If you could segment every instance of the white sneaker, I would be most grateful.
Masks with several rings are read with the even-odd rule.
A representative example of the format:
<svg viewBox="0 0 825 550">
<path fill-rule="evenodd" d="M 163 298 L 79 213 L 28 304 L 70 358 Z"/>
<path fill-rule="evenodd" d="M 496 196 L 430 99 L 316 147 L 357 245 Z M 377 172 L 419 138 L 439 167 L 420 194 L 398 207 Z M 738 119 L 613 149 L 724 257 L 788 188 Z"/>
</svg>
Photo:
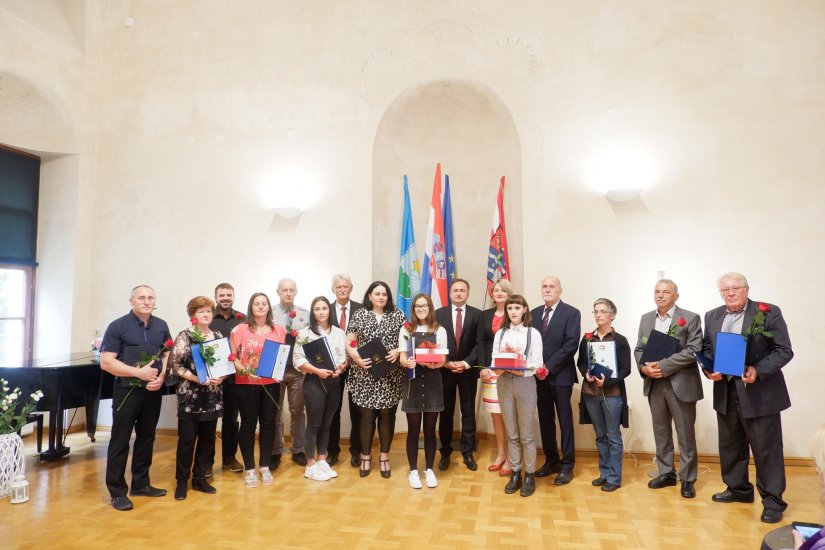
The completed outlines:
<svg viewBox="0 0 825 550">
<path fill-rule="evenodd" d="M 426 484 L 428 488 L 434 488 L 438 486 L 438 482 L 434 473 L 432 469 L 426 469 L 425 474 Z"/>
<path fill-rule="evenodd" d="M 274 481 L 274 477 L 273 477 L 269 468 L 265 466 L 264 468 L 260 468 L 260 472 L 262 481 L 265 486 L 273 485 Z"/>
<path fill-rule="evenodd" d="M 254 469 L 252 470 L 246 470 L 244 479 L 246 487 L 250 488 L 254 488 L 258 486 L 258 479 L 257 474 Z"/>
<path fill-rule="evenodd" d="M 323 471 L 331 478 L 337 478 L 338 476 L 337 472 L 331 468 L 331 467 L 325 460 L 316 462 Z"/>
<path fill-rule="evenodd" d="M 309 465 L 305 468 L 304 477 L 312 480 L 319 481 L 326 481 L 330 479 L 330 477 L 323 468 L 320 464 L 322 462 L 317 462 L 309 467 Z"/>
<path fill-rule="evenodd" d="M 422 485 L 418 471 L 419 470 L 411 470 L 408 476 L 409 486 L 414 489 L 421 489 Z"/>
</svg>

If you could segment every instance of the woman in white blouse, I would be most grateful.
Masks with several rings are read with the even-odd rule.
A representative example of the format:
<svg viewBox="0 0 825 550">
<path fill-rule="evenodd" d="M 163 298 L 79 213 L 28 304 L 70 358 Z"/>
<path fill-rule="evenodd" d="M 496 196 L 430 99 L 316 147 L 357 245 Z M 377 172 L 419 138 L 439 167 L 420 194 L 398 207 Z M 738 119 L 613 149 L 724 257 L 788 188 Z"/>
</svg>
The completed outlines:
<svg viewBox="0 0 825 550">
<path fill-rule="evenodd" d="M 533 377 L 538 367 L 542 366 L 542 341 L 540 333 L 531 326 L 531 314 L 526 300 L 521 295 L 513 295 L 505 301 L 507 315 L 500 330 L 495 334 L 492 353 L 520 353 L 526 358 L 526 370 L 502 370 L 497 382 L 499 399 L 508 439 L 508 453 L 512 468 L 511 478 L 504 490 L 508 495 L 520 489 L 521 496 L 531 496 L 535 490 L 536 438 L 534 428 L 534 418 L 537 400 L 536 385 Z M 523 484 L 521 474 L 522 468 L 526 471 Z M 489 375 L 482 371 L 482 376 Z"/>
<path fill-rule="evenodd" d="M 341 399 L 340 376 L 347 364 L 343 330 L 329 323 L 331 306 L 326 297 L 320 296 L 313 299 L 310 309 L 310 324 L 298 332 L 293 359 L 293 363 L 296 369 L 304 374 L 303 388 L 307 422 L 305 437 L 305 450 L 307 457 L 307 464 L 304 475 L 308 480 L 325 481 L 338 476 L 326 461 L 331 421 Z M 334 370 L 316 367 L 306 356 L 303 345 L 322 338 L 326 338 L 335 363 Z"/>
<path fill-rule="evenodd" d="M 447 349 L 447 331 L 438 325 L 433 304 L 429 295 L 417 294 L 413 299 L 410 326 L 401 328 L 399 340 L 401 363 L 407 370 L 408 375 L 403 387 L 402 410 L 406 413 L 408 425 L 406 448 L 410 471 L 408 478 L 410 486 L 415 489 L 421 489 L 422 485 L 417 465 L 419 434 L 423 418 L 425 450 L 425 476 L 427 488 L 437 487 L 438 483 L 433 468 L 436 451 L 436 426 L 439 412 L 445 410 L 441 370 L 447 359 L 436 362 L 417 362 L 413 350 L 426 347 L 425 342 L 429 342 L 439 349 Z"/>
</svg>

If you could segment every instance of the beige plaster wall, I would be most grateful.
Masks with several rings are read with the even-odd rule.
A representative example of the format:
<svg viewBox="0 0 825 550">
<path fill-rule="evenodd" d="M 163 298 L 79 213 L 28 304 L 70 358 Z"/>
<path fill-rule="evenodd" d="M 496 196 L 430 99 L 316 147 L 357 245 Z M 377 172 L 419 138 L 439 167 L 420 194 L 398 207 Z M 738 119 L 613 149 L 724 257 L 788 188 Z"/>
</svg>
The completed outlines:
<svg viewBox="0 0 825 550">
<path fill-rule="evenodd" d="M 680 283 L 681 305 L 700 313 L 721 303 L 712 286 L 719 272 L 734 269 L 750 275 L 753 297 L 778 303 L 785 311 L 797 356 L 786 371 L 794 406 L 784 415 L 786 454 L 807 456 L 808 438 L 821 419 L 815 397 L 823 386 L 816 365 L 816 305 L 821 302 L 822 187 L 825 104 L 825 5 L 817 1 L 651 2 L 510 2 L 505 9 L 495 2 L 263 2 L 181 1 L 173 3 L 123 0 L 86 2 L 85 55 L 0 8 L 0 75 L 11 74 L 33 88 L 64 118 L 75 137 L 74 148 L 54 140 L 47 127 L 33 128 L 1 111 L 0 142 L 79 155 L 76 254 L 67 289 L 74 295 L 71 347 L 83 350 L 93 332 L 127 309 L 128 288 L 141 280 L 156 286 L 159 312 L 176 331 L 185 325 L 184 302 L 194 294 L 210 292 L 218 280 L 232 280 L 242 302 L 256 289 L 273 294 L 279 276 L 298 278 L 300 304 L 327 290 L 332 272 L 351 272 L 359 296 L 373 276 L 393 277 L 400 221 L 400 182 L 404 167 L 420 188 L 414 199 L 418 240 L 421 244 L 434 162 L 447 159 L 455 192 L 473 190 L 457 227 L 461 267 L 477 277 L 476 224 L 487 230 L 495 191 L 484 198 L 476 186 L 494 184 L 509 169 L 520 188 L 508 201 L 510 225 L 524 228 L 520 266 L 527 301 L 537 305 L 540 276 L 556 272 L 565 286 L 564 299 L 583 310 L 587 330 L 591 300 L 604 294 L 619 304 L 618 330 L 633 339 L 640 314 L 652 308 L 651 291 L 659 270 Z M 445 78 L 486 91 L 513 120 L 500 170 L 495 158 L 472 164 L 465 139 L 437 159 L 422 137 L 436 125 L 436 116 L 411 125 L 410 137 L 383 133 L 382 121 L 407 94 Z M 601 152 L 618 146 L 650 163 L 646 190 L 631 203 L 610 204 L 587 179 Z M 652 451 L 650 419 L 638 376 L 628 381 L 633 412 L 628 448 Z M 701 452 L 716 453 L 716 423 L 709 398 L 701 402 L 697 430 Z M 289 223 L 274 217 L 271 206 L 304 206 L 305 214 Z M 399 137 L 391 163 L 378 153 L 385 134 Z M 376 236 L 373 222 L 379 205 L 386 208 L 388 230 Z M 577 427 L 577 446 L 593 447 L 590 427 Z M 161 425 L 174 426 L 174 410 L 167 403 Z M 465 137 L 469 116 L 461 115 L 459 134 Z M 126 15 L 136 18 L 132 29 L 122 24 Z M 618 181 L 630 172 L 614 169 Z"/>
</svg>

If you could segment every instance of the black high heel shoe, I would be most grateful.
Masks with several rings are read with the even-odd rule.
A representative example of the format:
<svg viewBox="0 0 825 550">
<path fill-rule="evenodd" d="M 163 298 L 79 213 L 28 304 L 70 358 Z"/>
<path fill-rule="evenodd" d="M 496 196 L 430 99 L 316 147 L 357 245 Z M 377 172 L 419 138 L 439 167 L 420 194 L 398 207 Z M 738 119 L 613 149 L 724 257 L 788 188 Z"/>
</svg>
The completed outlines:
<svg viewBox="0 0 825 550">
<path fill-rule="evenodd" d="M 379 461 L 380 465 L 380 473 L 383 478 L 387 479 L 391 477 L 391 470 L 390 466 L 389 459 L 384 460 L 380 459 Z M 386 468 L 384 467 L 386 463 Z"/>
<path fill-rule="evenodd" d="M 359 473 L 360 477 L 366 477 L 370 474 L 371 468 L 371 454 L 365 458 L 362 455 L 360 469 Z"/>
</svg>

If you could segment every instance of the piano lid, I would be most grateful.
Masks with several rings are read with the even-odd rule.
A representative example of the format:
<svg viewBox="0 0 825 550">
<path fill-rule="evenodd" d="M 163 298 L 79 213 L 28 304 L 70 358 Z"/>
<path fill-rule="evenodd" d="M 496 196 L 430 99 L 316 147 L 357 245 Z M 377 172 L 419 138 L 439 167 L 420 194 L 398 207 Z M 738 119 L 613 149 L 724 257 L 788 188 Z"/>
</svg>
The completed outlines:
<svg viewBox="0 0 825 550">
<path fill-rule="evenodd" d="M 77 366 L 94 364 L 98 363 L 97 356 L 91 351 L 86 352 L 77 352 L 68 354 L 51 356 L 35 358 L 31 361 L 27 361 L 16 363 L 0 364 L 0 368 L 55 368 Z"/>
</svg>

